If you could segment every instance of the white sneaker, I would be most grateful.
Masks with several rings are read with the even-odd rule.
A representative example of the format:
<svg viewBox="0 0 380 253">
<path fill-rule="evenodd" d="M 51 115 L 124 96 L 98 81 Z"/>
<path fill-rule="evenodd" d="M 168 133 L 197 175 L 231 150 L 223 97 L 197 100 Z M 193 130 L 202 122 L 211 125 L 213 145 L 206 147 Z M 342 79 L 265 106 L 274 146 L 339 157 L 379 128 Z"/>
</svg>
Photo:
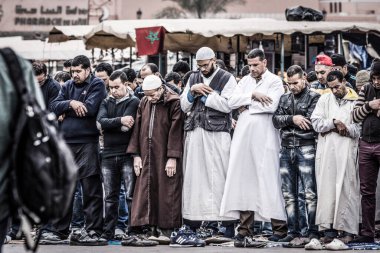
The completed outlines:
<svg viewBox="0 0 380 253">
<path fill-rule="evenodd" d="M 4 240 L 4 244 L 7 244 L 13 239 L 8 235 L 7 234 Z"/>
<path fill-rule="evenodd" d="M 349 247 L 340 240 L 338 239 L 334 239 L 332 242 L 324 246 L 328 250 L 340 251 L 338 250 L 346 250 L 350 249 Z"/>
<path fill-rule="evenodd" d="M 320 241 L 319 240 L 314 238 L 315 239 L 312 239 L 309 243 L 304 246 L 305 250 L 322 250 L 323 248 L 323 247 Z"/>
</svg>

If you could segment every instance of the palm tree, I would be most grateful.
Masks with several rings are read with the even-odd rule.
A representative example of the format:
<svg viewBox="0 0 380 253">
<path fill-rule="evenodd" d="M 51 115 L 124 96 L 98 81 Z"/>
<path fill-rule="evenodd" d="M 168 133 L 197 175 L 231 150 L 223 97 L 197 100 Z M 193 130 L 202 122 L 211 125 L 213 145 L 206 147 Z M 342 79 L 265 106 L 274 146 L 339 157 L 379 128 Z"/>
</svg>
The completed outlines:
<svg viewBox="0 0 380 253">
<path fill-rule="evenodd" d="M 197 18 L 203 18 L 207 13 L 211 13 L 215 14 L 221 12 L 226 12 L 225 6 L 235 3 L 241 4 L 245 4 L 245 0 L 166 0 L 174 2 L 178 4 L 179 8 L 175 7 L 166 7 L 156 15 L 156 18 L 180 18 L 187 17 L 186 13 L 195 14 Z"/>
</svg>

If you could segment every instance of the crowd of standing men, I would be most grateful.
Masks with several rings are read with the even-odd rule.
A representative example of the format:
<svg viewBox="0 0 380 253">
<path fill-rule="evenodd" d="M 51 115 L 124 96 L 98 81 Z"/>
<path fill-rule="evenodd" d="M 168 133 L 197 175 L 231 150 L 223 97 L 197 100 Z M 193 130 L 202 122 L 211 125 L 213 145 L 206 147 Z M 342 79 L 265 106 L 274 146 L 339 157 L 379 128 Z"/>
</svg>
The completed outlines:
<svg viewBox="0 0 380 253">
<path fill-rule="evenodd" d="M 100 63 L 92 72 L 90 60 L 85 56 L 76 56 L 65 69 L 51 78 L 42 62 L 33 62 L 33 70 L 48 109 L 56 114 L 62 131 L 78 166 L 78 185 L 69 213 L 58 221 L 39 227 L 42 232 L 41 243 L 95 246 L 107 245 L 110 240 L 120 239 L 123 246 L 154 246 L 160 244 L 169 244 L 173 247 L 205 246 L 207 242 L 219 242 L 234 241 L 235 247 L 262 247 L 262 238 L 256 237 L 258 221 L 270 222 L 272 231 L 265 240 L 287 243 L 289 247 L 312 249 L 346 249 L 348 243 L 372 243 L 375 236 L 376 185 L 380 163 L 380 61 L 374 60 L 370 69 L 358 72 L 356 81 L 342 55 L 317 55 L 314 72 L 306 73 L 298 64 L 288 68 L 286 82 L 268 70 L 264 52 L 257 48 L 247 55 L 248 73 L 237 79 L 219 63 L 213 50 L 204 46 L 196 52 L 197 71 L 192 71 L 185 62 L 179 61 L 164 79 L 155 64 L 147 63 L 137 74 L 131 69 L 113 70 L 110 64 Z M 16 237 L 17 219 L 13 218 L 8 240 Z"/>
</svg>

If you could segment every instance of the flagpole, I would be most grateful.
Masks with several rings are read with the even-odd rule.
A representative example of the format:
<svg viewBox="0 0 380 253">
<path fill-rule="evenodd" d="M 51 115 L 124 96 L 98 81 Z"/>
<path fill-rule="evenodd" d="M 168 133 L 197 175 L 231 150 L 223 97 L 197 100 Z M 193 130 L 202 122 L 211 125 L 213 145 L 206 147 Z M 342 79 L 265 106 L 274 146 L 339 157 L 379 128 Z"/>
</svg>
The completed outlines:
<svg viewBox="0 0 380 253">
<path fill-rule="evenodd" d="M 159 56 L 159 71 L 161 74 L 162 76 L 162 55 L 160 51 Z"/>
</svg>

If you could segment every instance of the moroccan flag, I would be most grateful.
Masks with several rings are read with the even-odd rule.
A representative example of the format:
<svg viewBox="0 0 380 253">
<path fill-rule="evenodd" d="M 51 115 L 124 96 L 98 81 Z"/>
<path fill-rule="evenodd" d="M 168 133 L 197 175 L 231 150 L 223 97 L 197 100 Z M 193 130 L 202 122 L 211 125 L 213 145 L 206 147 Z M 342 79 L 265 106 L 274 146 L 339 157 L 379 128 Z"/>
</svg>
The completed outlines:
<svg viewBox="0 0 380 253">
<path fill-rule="evenodd" d="M 165 31 L 164 27 L 160 26 L 156 27 L 136 28 L 136 43 L 138 54 L 139 56 L 144 55 L 156 55 L 162 50 L 164 41 Z"/>
</svg>

